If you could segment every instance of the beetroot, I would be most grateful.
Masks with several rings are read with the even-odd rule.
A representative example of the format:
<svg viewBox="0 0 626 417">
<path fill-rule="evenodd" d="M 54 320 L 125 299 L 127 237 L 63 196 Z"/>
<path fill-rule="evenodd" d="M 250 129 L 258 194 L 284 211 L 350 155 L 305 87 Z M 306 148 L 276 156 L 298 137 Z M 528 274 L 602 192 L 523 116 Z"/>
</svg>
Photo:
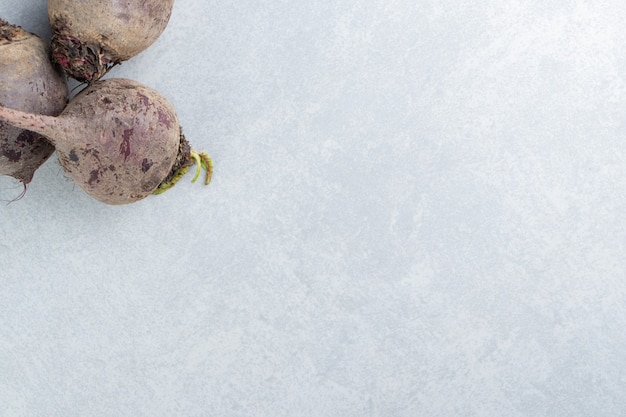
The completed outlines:
<svg viewBox="0 0 626 417">
<path fill-rule="evenodd" d="M 112 67 L 140 53 L 154 43 L 167 26 L 172 10 L 174 0 L 132 0 L 124 1 L 80 0 L 48 0 L 48 17 L 53 30 L 52 42 L 53 59 L 62 66 L 68 75 L 80 81 L 92 82 L 99 79 Z"/>
<path fill-rule="evenodd" d="M 66 81 L 61 72 L 54 68 L 49 59 L 49 49 L 46 43 L 35 35 L 0 19 L 0 105 L 23 111 L 47 115 L 57 115 L 62 111 L 68 100 L 68 90 Z M 43 164 L 54 151 L 53 146 L 39 134 L 29 130 L 0 123 L 0 174 L 11 176 L 19 180 L 26 186 L 31 180 L 37 168 Z"/>
<path fill-rule="evenodd" d="M 60 163 L 67 173 L 87 194 L 100 201 L 110 204 L 126 204 L 140 200 L 153 193 L 159 193 L 169 188 L 196 162 L 198 166 L 194 182 L 203 166 L 206 170 L 206 185 L 211 180 L 212 162 L 206 154 L 193 151 L 185 140 L 173 105 L 158 92 L 138 82 L 126 79 L 105 79 L 93 83 L 74 97 L 59 116 L 53 117 L 33 114 L 0 107 L 0 120 L 18 127 L 33 130 L 49 138 L 56 148 Z"/>
</svg>

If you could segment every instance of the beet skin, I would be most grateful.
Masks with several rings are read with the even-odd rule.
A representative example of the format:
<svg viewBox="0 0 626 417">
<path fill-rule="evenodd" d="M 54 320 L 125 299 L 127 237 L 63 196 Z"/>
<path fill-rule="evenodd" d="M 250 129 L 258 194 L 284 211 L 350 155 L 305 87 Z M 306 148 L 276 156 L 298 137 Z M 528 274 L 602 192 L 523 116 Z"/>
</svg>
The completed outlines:
<svg viewBox="0 0 626 417">
<path fill-rule="evenodd" d="M 74 97 L 58 117 L 36 115 L 0 107 L 0 121 L 35 131 L 49 138 L 56 148 L 60 162 L 66 172 L 87 194 L 100 201 L 110 204 L 126 204 L 141 200 L 159 189 L 166 189 L 180 177 L 194 161 L 207 168 L 207 184 L 210 177 L 211 165 L 208 156 L 192 151 L 182 136 L 178 119 L 173 105 L 158 92 L 138 82 L 126 79 L 105 79 L 93 83 Z"/>
<path fill-rule="evenodd" d="M 49 59 L 50 50 L 47 44 L 37 36 L 0 19 L 0 105 L 7 107 L 32 113 L 56 116 L 62 111 L 68 101 L 68 90 L 65 78 L 59 70 L 53 66 Z M 0 174 L 14 177 L 26 185 L 31 181 L 35 171 L 43 164 L 54 151 L 53 146 L 39 134 L 29 130 L 0 123 Z"/>
<path fill-rule="evenodd" d="M 52 42 L 53 59 L 62 66 L 68 75 L 80 81 L 91 82 L 98 80 L 113 66 L 138 54 L 153 44 L 165 29 L 170 18 L 174 0 L 109 1 L 93 0 L 48 0 L 48 17 L 53 30 Z"/>
</svg>

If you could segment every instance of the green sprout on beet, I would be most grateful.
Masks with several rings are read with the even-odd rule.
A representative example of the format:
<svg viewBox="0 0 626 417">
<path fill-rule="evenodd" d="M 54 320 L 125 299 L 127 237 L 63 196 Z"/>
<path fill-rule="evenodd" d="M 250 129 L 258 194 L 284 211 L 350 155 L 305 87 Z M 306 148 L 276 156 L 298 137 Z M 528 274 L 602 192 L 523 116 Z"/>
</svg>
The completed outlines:
<svg viewBox="0 0 626 417">
<path fill-rule="evenodd" d="M 161 194 L 170 189 L 187 173 L 192 165 L 196 164 L 196 172 L 191 182 L 195 183 L 198 179 L 203 168 L 206 172 L 205 181 L 205 185 L 209 184 L 211 180 L 213 172 L 213 163 L 211 159 L 204 151 L 200 153 L 192 149 L 190 152 L 188 162 L 183 165 L 174 175 L 171 180 L 163 183 L 152 193 L 156 195 Z"/>
</svg>

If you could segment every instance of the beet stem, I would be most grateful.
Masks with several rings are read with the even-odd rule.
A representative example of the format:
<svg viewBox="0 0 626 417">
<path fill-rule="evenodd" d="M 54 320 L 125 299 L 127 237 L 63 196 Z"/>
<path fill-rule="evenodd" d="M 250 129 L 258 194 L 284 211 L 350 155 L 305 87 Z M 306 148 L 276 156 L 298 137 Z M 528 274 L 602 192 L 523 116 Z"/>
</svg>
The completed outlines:
<svg viewBox="0 0 626 417">
<path fill-rule="evenodd" d="M 54 144 L 56 143 L 55 138 L 60 133 L 61 125 L 56 117 L 36 114 L 21 111 L 12 109 L 6 107 L 0 106 L 0 121 L 3 121 L 15 127 L 30 130 L 45 136 Z"/>
</svg>

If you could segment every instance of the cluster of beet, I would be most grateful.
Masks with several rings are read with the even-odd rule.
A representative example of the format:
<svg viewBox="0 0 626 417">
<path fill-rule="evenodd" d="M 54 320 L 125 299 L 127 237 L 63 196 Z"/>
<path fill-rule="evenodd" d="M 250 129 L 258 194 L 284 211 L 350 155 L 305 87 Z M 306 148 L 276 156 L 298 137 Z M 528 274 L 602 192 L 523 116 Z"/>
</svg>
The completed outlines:
<svg viewBox="0 0 626 417">
<path fill-rule="evenodd" d="M 14 177 L 24 183 L 24 191 L 36 171 L 55 150 L 65 172 L 91 197 L 108 204 L 128 204 L 167 190 L 195 164 L 197 168 L 194 182 L 203 167 L 206 171 L 206 185 L 211 180 L 212 162 L 206 154 L 193 151 L 184 137 L 173 105 L 157 91 L 133 80 L 118 78 L 100 79 L 114 66 L 138 54 L 152 44 L 164 30 L 170 18 L 174 0 L 136 0 L 120 2 L 89 2 L 77 0 L 48 0 L 48 16 L 53 32 L 50 45 L 31 33 L 0 19 L 0 174 Z M 86 83 L 86 87 L 70 100 L 66 75 Z"/>
</svg>

